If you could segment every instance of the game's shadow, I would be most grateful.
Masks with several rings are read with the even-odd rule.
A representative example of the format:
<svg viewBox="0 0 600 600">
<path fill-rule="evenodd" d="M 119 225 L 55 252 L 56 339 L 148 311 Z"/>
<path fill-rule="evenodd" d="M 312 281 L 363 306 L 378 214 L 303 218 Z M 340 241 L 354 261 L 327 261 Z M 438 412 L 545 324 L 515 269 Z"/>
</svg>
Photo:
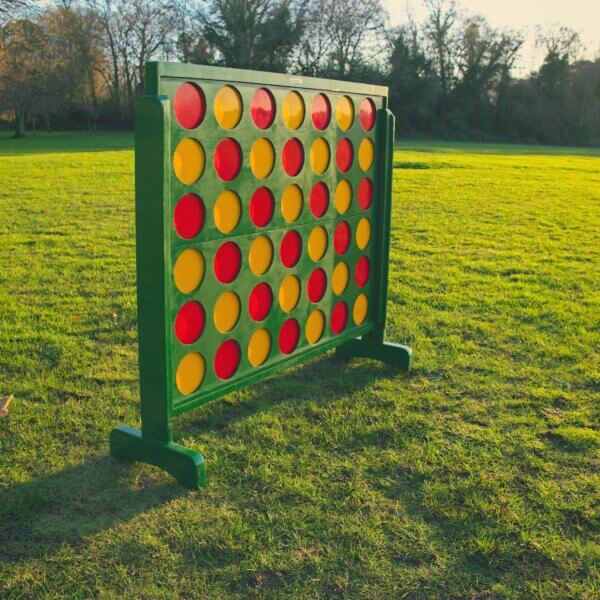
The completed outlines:
<svg viewBox="0 0 600 600">
<path fill-rule="evenodd" d="M 44 555 L 64 545 L 82 543 L 86 537 L 126 521 L 147 510 L 170 501 L 190 492 L 170 480 L 156 484 L 138 486 L 128 465 L 121 464 L 106 455 L 89 458 L 79 465 L 39 479 L 0 490 L 0 561 L 15 561 L 31 556 Z"/>
<path fill-rule="evenodd" d="M 137 479 L 140 470 L 128 463 L 120 463 L 105 455 L 89 458 L 78 466 L 26 483 L 0 490 L 0 560 L 16 561 L 26 557 L 44 555 L 65 545 L 83 543 L 86 537 L 131 519 L 146 511 L 192 492 L 179 485 L 167 475 L 149 482 Z M 365 388 L 375 380 L 401 372 L 373 361 L 346 361 L 327 355 L 247 388 L 242 400 L 231 395 L 233 402 L 215 401 L 176 420 L 174 426 L 176 438 L 197 436 L 205 433 L 224 430 L 231 424 L 279 404 L 296 405 L 307 401 L 320 404 L 328 402 L 342 394 L 350 394 Z"/>
<path fill-rule="evenodd" d="M 345 360 L 330 354 L 324 357 L 316 358 L 297 367 L 293 367 L 281 374 L 277 374 L 249 387 L 243 394 L 243 398 L 239 399 L 233 394 L 229 396 L 231 402 L 216 401 L 199 410 L 192 411 L 177 419 L 174 424 L 175 436 L 193 436 L 198 434 L 225 430 L 231 423 L 239 421 L 259 412 L 270 409 L 276 404 L 298 405 L 307 402 L 321 404 L 329 402 L 343 394 L 351 394 L 366 388 L 373 382 L 382 378 L 396 375 L 410 378 L 411 373 L 405 373 L 398 369 L 373 360 Z"/>
</svg>

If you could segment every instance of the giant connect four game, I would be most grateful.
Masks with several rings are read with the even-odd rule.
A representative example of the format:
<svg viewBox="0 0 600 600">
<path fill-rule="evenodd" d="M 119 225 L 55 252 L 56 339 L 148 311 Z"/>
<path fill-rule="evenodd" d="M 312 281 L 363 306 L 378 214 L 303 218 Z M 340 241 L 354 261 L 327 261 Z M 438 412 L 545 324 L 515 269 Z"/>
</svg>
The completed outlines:
<svg viewBox="0 0 600 600">
<path fill-rule="evenodd" d="M 136 115 L 136 204 L 139 344 L 142 430 L 119 426 L 111 435 L 111 452 L 118 458 L 142 460 L 163 467 L 190 488 L 203 484 L 205 475 L 203 456 L 172 442 L 171 417 L 267 376 L 290 365 L 337 347 L 341 356 L 364 356 L 384 360 L 408 369 L 411 351 L 404 346 L 383 343 L 389 246 L 393 126 L 393 117 L 387 108 L 387 89 L 375 86 L 239 70 L 170 63 L 148 63 L 145 96 L 140 100 Z"/>
</svg>

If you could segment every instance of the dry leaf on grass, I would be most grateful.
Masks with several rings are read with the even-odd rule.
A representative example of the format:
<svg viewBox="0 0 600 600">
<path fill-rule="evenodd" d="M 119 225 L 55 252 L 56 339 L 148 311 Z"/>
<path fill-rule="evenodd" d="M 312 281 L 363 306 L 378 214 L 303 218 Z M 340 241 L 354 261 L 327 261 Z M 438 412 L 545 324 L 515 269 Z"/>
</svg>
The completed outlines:
<svg viewBox="0 0 600 600">
<path fill-rule="evenodd" d="M 11 394 L 0 399 L 0 417 L 4 417 L 8 415 L 8 408 L 10 404 L 13 399 L 13 395 Z"/>
</svg>

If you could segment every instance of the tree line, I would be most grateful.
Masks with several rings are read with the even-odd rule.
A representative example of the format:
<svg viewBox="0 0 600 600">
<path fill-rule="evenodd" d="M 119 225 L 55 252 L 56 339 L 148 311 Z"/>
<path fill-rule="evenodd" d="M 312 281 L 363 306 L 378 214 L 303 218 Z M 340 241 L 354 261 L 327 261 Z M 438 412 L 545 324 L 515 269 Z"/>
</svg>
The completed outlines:
<svg viewBox="0 0 600 600">
<path fill-rule="evenodd" d="M 523 141 L 532 143 L 600 145 L 600 60 L 581 60 L 581 41 L 577 33 L 561 26 L 539 33 L 536 43 L 543 48 L 545 57 L 539 69 L 519 79 L 513 73 L 525 40 L 522 32 L 497 29 L 483 17 L 466 14 L 456 0 L 423 0 L 427 17 L 418 23 L 408 14 L 404 26 L 391 28 L 380 0 L 81 0 L 36 3 L 25 0 L 0 0 L 0 118 L 13 126 L 16 135 L 24 135 L 27 129 L 131 127 L 135 100 L 143 93 L 145 62 L 159 59 L 336 78 L 387 85 L 390 89 L 390 107 L 397 116 L 397 134 L 453 137 L 461 139 Z"/>
</svg>

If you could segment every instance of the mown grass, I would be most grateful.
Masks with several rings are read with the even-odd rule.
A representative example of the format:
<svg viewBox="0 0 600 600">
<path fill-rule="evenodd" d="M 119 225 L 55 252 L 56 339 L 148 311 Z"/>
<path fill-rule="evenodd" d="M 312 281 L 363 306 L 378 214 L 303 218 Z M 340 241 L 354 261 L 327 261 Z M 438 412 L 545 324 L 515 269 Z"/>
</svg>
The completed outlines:
<svg viewBox="0 0 600 600">
<path fill-rule="evenodd" d="M 388 338 L 413 345 L 415 366 L 408 376 L 371 361 L 338 362 L 329 355 L 179 418 L 174 424 L 177 440 L 204 453 L 209 469 L 209 486 L 196 494 L 186 491 L 152 466 L 118 464 L 107 456 L 107 436 L 114 424 L 138 424 L 133 206 L 131 137 L 125 134 L 83 134 L 0 141 L 0 396 L 15 393 L 8 418 L 0 419 L 0 598 L 333 598 L 599 598 L 600 380 L 600 159 L 597 152 L 572 152 L 469 145 L 404 143 L 395 154 L 393 233 Z"/>
</svg>

